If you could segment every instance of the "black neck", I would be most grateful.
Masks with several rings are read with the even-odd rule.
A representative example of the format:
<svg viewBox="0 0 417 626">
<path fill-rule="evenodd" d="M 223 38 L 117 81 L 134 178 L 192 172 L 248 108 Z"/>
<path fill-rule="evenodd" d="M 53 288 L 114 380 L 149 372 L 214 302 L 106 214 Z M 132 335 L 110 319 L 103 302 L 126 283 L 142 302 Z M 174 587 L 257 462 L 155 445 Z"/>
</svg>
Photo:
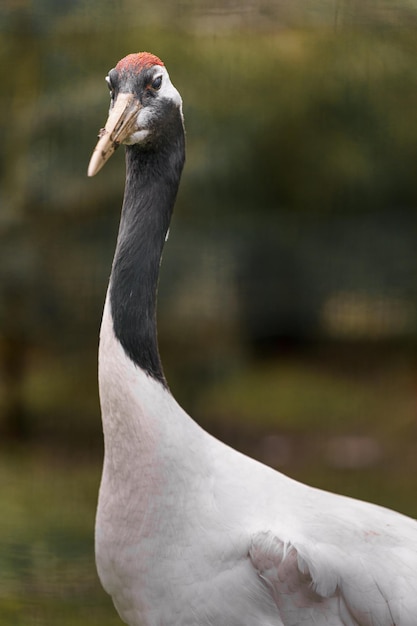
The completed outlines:
<svg viewBox="0 0 417 626">
<path fill-rule="evenodd" d="M 178 119 L 156 148 L 142 148 L 134 145 L 126 147 L 126 184 L 119 232 L 110 281 L 110 297 L 114 331 L 129 358 L 151 376 L 166 385 L 158 350 L 156 320 L 156 306 L 159 266 L 177 192 L 185 156 L 184 135 L 181 117 L 178 113 Z"/>
</svg>

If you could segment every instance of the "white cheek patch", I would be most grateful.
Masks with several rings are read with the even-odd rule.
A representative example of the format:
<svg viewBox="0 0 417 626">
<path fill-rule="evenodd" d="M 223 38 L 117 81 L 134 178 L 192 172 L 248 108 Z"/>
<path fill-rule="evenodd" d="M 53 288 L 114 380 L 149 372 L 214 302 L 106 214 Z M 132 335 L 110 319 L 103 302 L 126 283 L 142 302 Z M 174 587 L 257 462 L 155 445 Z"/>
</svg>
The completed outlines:
<svg viewBox="0 0 417 626">
<path fill-rule="evenodd" d="M 161 86 L 158 92 L 162 98 L 166 98 L 172 101 L 182 110 L 182 99 L 179 93 L 172 83 L 170 79 L 169 75 L 165 67 L 159 67 L 157 65 L 159 72 L 155 76 L 159 75 L 162 76 L 162 81 Z"/>
<path fill-rule="evenodd" d="M 135 125 L 137 129 L 130 135 L 125 139 L 124 143 L 127 145 L 131 145 L 143 142 L 147 138 L 150 133 L 149 127 L 149 123 L 152 118 L 152 112 L 147 108 L 145 107 L 140 109 L 136 119 Z"/>
<path fill-rule="evenodd" d="M 146 140 L 146 139 L 150 133 L 150 130 L 146 129 L 142 129 L 133 133 L 127 138 L 122 142 L 126 145 L 132 145 L 136 144 L 141 143 Z"/>
</svg>

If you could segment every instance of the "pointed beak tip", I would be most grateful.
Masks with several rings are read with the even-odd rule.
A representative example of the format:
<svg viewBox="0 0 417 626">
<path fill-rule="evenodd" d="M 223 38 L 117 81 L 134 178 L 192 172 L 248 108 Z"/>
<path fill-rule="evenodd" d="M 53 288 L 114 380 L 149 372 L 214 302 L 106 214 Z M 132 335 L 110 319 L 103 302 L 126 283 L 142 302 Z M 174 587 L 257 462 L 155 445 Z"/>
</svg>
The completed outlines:
<svg viewBox="0 0 417 626">
<path fill-rule="evenodd" d="M 100 152 L 96 148 L 91 156 L 87 171 L 87 176 L 92 177 L 96 175 L 101 169 L 105 162 Z"/>
<path fill-rule="evenodd" d="M 89 177 L 94 177 L 98 170 L 94 167 L 92 166 L 91 161 L 90 163 L 87 170 L 87 176 Z"/>
</svg>

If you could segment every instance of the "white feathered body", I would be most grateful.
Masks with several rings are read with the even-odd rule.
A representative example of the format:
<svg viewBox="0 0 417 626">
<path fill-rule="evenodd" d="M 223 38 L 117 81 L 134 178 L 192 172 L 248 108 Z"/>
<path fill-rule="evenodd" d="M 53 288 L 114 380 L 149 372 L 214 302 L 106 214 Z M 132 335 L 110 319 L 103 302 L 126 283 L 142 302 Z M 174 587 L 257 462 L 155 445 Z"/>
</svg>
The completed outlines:
<svg viewBox="0 0 417 626">
<path fill-rule="evenodd" d="M 136 366 L 126 355 L 113 332 L 109 298 L 104 311 L 100 345 L 99 374 L 105 445 L 105 458 L 96 525 L 96 556 L 101 583 L 112 596 L 120 615 L 130 626 L 310 626 L 417 626 L 417 522 L 386 509 L 305 486 L 233 450 L 203 431 L 179 406 L 167 389 Z"/>
</svg>

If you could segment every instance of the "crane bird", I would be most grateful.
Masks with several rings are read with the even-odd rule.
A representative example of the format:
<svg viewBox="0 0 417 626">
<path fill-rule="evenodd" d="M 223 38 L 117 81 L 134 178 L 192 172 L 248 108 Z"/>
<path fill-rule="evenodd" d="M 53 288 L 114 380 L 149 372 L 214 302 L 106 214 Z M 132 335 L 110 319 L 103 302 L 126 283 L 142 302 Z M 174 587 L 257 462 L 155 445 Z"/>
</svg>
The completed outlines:
<svg viewBox="0 0 417 626">
<path fill-rule="evenodd" d="M 155 309 L 159 266 L 185 158 L 185 143 L 181 96 L 171 81 L 163 62 L 157 56 L 144 52 L 123 57 L 106 77 L 111 97 L 109 115 L 91 159 L 88 174 L 94 176 L 122 142 L 126 147 L 126 181 L 119 231 L 103 315 L 99 351 L 99 382 L 105 449 L 96 523 L 96 562 L 101 583 L 112 597 L 121 618 L 131 626 L 308 626 L 417 626 L 417 522 L 392 510 L 306 486 L 238 452 L 211 436 L 195 423 L 178 404 L 167 387 L 158 351 Z"/>
</svg>

